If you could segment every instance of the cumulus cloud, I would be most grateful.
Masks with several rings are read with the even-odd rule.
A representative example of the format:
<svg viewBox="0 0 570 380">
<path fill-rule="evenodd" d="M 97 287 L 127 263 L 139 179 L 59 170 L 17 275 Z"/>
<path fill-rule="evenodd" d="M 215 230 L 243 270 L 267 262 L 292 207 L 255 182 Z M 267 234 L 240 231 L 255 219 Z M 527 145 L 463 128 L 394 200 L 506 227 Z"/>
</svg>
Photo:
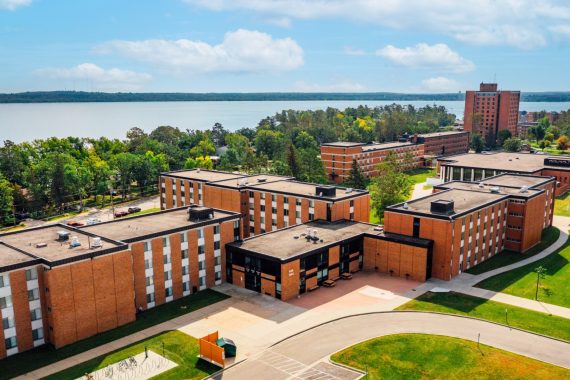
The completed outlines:
<svg viewBox="0 0 570 380">
<path fill-rule="evenodd" d="M 238 10 L 247 10 L 270 16 L 288 17 L 295 19 L 349 19 L 353 21 L 381 25 L 395 29 L 401 29 L 442 33 L 465 43 L 488 45 L 509 45 L 525 49 L 541 46 L 547 43 L 552 34 L 547 26 L 559 23 L 564 23 L 570 20 L 570 5 L 567 0 L 465 0 L 461 1 L 443 0 L 392 0 L 388 1 L 368 0 L 185 0 L 187 3 L 215 11 Z"/>
<path fill-rule="evenodd" d="M 45 68 L 36 71 L 36 74 L 44 77 L 56 79 L 87 80 L 91 82 L 95 88 L 100 89 L 130 90 L 139 89 L 146 82 L 153 78 L 150 74 L 140 73 L 128 70 L 124 70 L 116 68 L 104 69 L 93 63 L 84 63 L 70 68 Z"/>
<path fill-rule="evenodd" d="M 295 83 L 294 88 L 295 91 L 304 92 L 361 92 L 366 90 L 366 87 L 361 84 L 353 82 L 349 80 L 340 80 L 338 82 L 326 85 L 316 84 L 312 83 L 308 83 L 301 81 Z"/>
<path fill-rule="evenodd" d="M 173 40 L 152 39 L 152 40 L 133 41 L 117 40 L 108 42 L 98 46 L 95 50 L 100 53 L 107 54 L 116 53 L 129 58 L 151 63 L 163 67 L 185 69 L 190 69 L 196 72 L 249 72 L 272 71 L 286 71 L 295 69 L 303 65 L 303 49 L 291 38 L 274 39 L 271 35 L 262 32 L 240 29 L 225 34 L 223 41 L 219 44 L 213 45 L 204 42 L 185 39 Z"/>
<path fill-rule="evenodd" d="M 362 49 L 356 48 L 349 46 L 345 46 L 344 48 L 344 52 L 346 55 L 357 56 L 361 56 L 366 54 L 366 52 Z"/>
<path fill-rule="evenodd" d="M 27 6 L 31 4 L 33 0 L 0 0 L 0 9 L 9 10 L 15 10 L 15 9 L 23 6 Z"/>
<path fill-rule="evenodd" d="M 458 91 L 463 87 L 457 81 L 444 77 L 440 76 L 426 79 L 421 81 L 422 89 L 427 91 L 440 92 L 453 92 Z"/>
<path fill-rule="evenodd" d="M 376 51 L 376 55 L 383 57 L 398 65 L 408 67 L 437 68 L 448 71 L 459 72 L 464 72 L 471 71 L 476 67 L 473 63 L 459 55 L 458 53 L 452 50 L 445 44 L 438 44 L 430 45 L 421 43 L 411 47 L 399 48 L 392 45 L 388 45 L 383 48 Z"/>
</svg>

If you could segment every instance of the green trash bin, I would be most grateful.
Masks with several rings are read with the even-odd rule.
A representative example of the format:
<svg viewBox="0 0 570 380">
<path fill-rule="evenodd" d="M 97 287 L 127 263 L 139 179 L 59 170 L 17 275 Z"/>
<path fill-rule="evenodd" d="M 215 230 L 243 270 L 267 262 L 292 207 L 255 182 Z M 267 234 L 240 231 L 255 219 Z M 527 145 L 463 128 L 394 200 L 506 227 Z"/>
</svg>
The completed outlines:
<svg viewBox="0 0 570 380">
<path fill-rule="evenodd" d="M 237 347 L 233 341 L 227 338 L 222 337 L 217 340 L 216 344 L 220 347 L 224 348 L 225 357 L 235 357 L 237 353 Z"/>
</svg>

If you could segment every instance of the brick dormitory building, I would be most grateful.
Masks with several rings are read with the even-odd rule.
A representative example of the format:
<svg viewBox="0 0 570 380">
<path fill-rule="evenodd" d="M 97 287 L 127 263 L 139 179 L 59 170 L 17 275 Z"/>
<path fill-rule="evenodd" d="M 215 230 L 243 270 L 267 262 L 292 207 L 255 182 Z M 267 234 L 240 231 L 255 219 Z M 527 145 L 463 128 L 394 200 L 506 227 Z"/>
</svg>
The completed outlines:
<svg viewBox="0 0 570 380">
<path fill-rule="evenodd" d="M 138 312 L 225 282 L 286 300 L 317 288 L 324 282 L 358 270 L 371 271 L 418 281 L 432 277 L 448 280 L 470 267 L 506 249 L 522 252 L 539 242 L 542 230 L 552 224 L 555 178 L 521 175 L 501 175 L 478 182 L 453 181 L 437 187 L 432 195 L 387 208 L 384 227 L 368 224 L 370 201 L 368 192 L 298 182 L 286 177 L 259 175 L 255 176 L 204 170 L 163 173 L 160 177 L 162 208 L 159 212 L 97 224 L 78 229 L 59 224 L 44 226 L 0 235 L 0 314 L 3 324 L 0 334 L 0 358 L 47 343 L 58 348 L 135 320 Z"/>
<path fill-rule="evenodd" d="M 431 163 L 434 158 L 465 153 L 469 151 L 469 133 L 461 131 L 449 131 L 447 132 L 439 132 L 417 135 L 401 139 L 405 141 L 382 143 L 370 143 L 338 142 L 322 144 L 321 149 L 321 159 L 325 166 L 325 170 L 330 180 L 339 183 L 344 182 L 349 175 L 354 159 L 366 177 L 372 177 L 377 176 L 377 165 L 383 161 L 388 154 L 394 153 L 398 159 L 403 161 L 407 157 L 412 157 L 412 168 L 426 165 Z"/>
</svg>

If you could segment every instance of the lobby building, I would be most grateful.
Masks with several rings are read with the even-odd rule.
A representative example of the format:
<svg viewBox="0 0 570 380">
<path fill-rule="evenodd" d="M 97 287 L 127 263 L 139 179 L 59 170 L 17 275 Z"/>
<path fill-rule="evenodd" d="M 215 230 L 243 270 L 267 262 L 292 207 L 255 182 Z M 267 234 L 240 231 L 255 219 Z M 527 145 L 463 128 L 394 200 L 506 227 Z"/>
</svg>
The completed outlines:
<svg viewBox="0 0 570 380">
<path fill-rule="evenodd" d="M 0 235 L 0 317 L 4 324 L 0 332 L 0 359 L 48 343 L 58 348 L 123 325 L 136 320 L 136 313 L 223 282 L 225 277 L 225 245 L 239 238 L 239 214 L 202 207 L 189 208 L 181 208 L 128 218 L 77 229 L 60 224 L 28 229 Z"/>
<path fill-rule="evenodd" d="M 466 91 L 465 99 L 464 122 L 464 130 L 472 134 L 479 134 L 484 138 L 489 135 L 493 135 L 496 139 L 499 132 L 503 130 L 509 130 L 514 137 L 517 133 L 517 125 L 519 118 L 520 91 L 514 91 L 498 90 L 498 83 L 481 83 L 479 91 Z"/>
<path fill-rule="evenodd" d="M 495 152 L 487 153 L 471 153 L 438 159 L 437 170 L 440 178 L 443 182 L 452 181 L 478 181 L 504 173 L 510 173 L 528 175 L 555 177 L 556 181 L 555 192 L 556 197 L 566 193 L 570 187 L 570 158 L 558 156 L 548 156 L 539 154 L 525 153 Z"/>
<path fill-rule="evenodd" d="M 403 141 L 384 143 L 369 143 L 338 142 L 322 144 L 321 149 L 321 159 L 325 166 L 325 170 L 329 178 L 336 183 L 342 183 L 348 178 L 352 165 L 353 160 L 356 160 L 363 175 L 370 178 L 379 175 L 376 168 L 390 152 L 395 153 L 397 158 L 403 162 L 407 157 L 411 157 L 411 169 L 429 164 L 434 158 L 469 152 L 469 133 L 462 131 L 446 131 L 402 137 Z"/>
<path fill-rule="evenodd" d="M 196 204 L 238 212 L 241 216 L 241 229 L 240 236 L 243 238 L 319 219 L 329 221 L 346 220 L 369 221 L 370 196 L 366 190 L 347 189 L 334 186 L 313 184 L 296 181 L 289 177 L 270 175 L 246 175 L 199 169 L 174 172 L 164 173 L 160 176 L 161 208 L 166 209 L 180 205 Z"/>
</svg>

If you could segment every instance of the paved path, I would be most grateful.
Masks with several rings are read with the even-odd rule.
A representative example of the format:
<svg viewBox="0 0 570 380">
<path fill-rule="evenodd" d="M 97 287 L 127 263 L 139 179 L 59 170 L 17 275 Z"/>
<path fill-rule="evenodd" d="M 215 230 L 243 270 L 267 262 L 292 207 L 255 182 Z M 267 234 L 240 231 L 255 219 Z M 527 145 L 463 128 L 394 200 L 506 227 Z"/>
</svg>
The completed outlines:
<svg viewBox="0 0 570 380">
<path fill-rule="evenodd" d="M 305 378 L 302 371 L 309 371 L 327 357 L 337 351 L 362 341 L 380 336 L 402 333 L 419 333 L 443 335 L 477 341 L 479 332 L 481 343 L 570 369 L 570 344 L 487 322 L 454 316 L 414 312 L 387 312 L 349 317 L 319 326 L 277 344 L 259 355 L 225 371 L 214 379 L 245 380 L 260 378 L 270 378 L 274 380 L 292 378 Z M 324 372 L 323 378 L 342 378 L 328 373 L 328 370 L 318 366 L 320 372 Z M 355 379 L 359 375 L 355 374 L 350 378 Z"/>
<path fill-rule="evenodd" d="M 428 184 L 425 182 L 421 183 L 419 183 L 414 185 L 412 193 L 411 199 L 415 199 L 430 195 L 431 195 L 433 190 L 431 187 L 428 189 L 424 189 L 424 187 Z"/>
</svg>

